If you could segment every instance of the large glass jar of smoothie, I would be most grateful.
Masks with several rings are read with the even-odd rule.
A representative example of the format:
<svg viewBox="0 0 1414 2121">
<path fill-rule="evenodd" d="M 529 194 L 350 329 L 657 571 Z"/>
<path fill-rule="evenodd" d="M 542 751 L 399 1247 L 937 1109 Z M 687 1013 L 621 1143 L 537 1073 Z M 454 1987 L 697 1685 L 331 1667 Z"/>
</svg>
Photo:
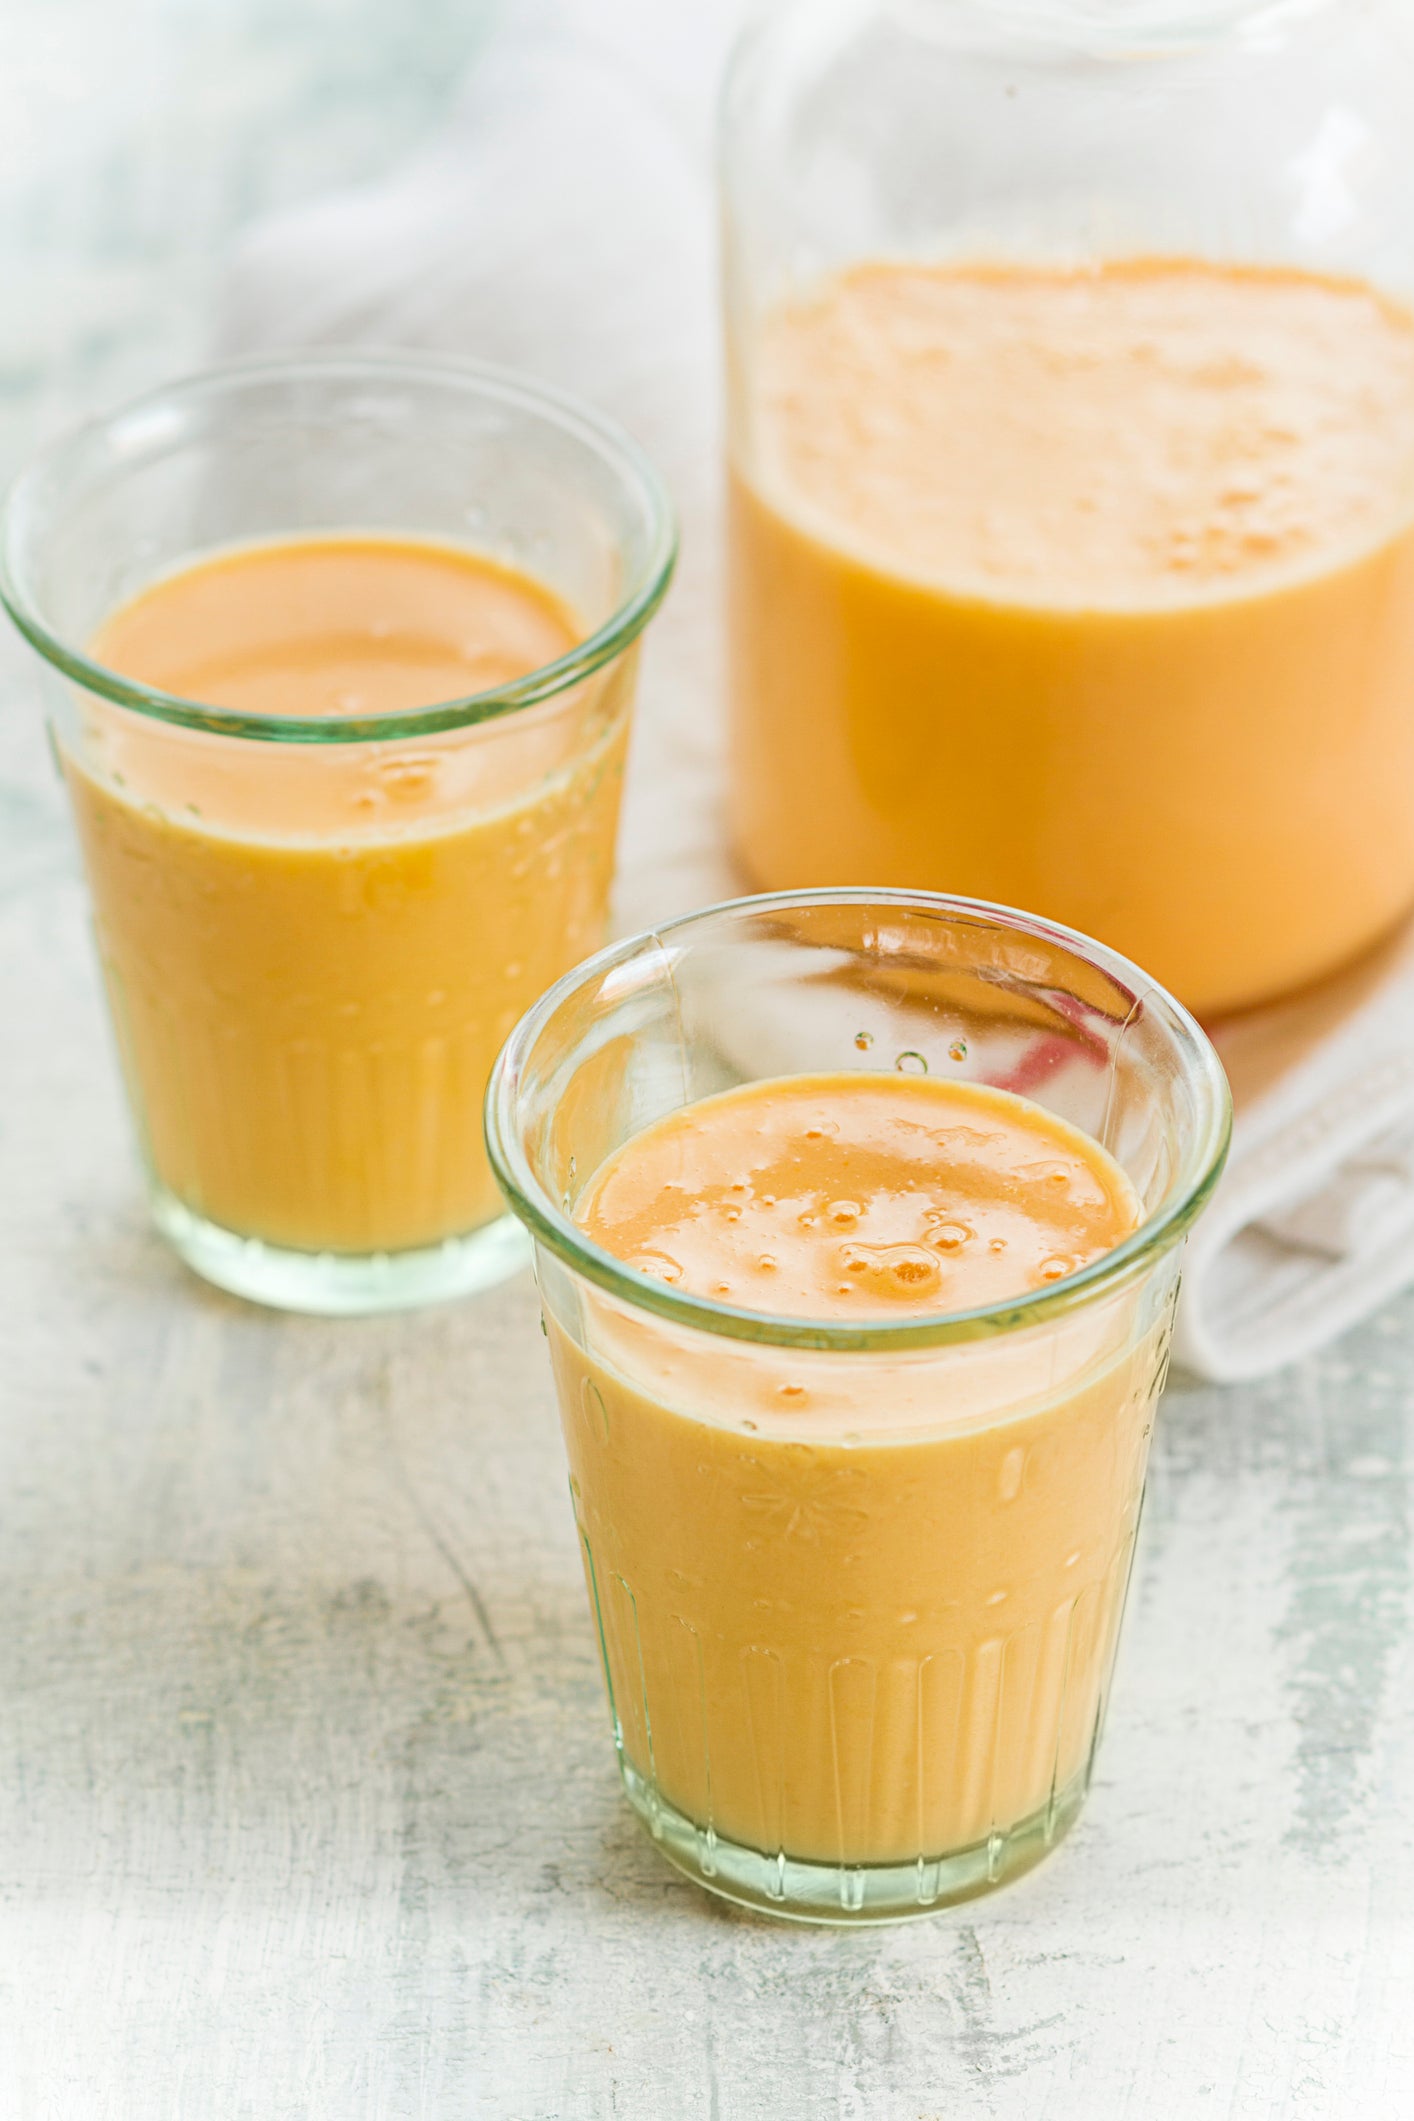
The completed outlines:
<svg viewBox="0 0 1414 2121">
<path fill-rule="evenodd" d="M 1414 903 L 1414 21 L 1393 1 L 1125 0 L 792 0 L 747 35 L 728 82 L 723 133 L 729 413 L 734 834 L 756 886 L 886 885 L 954 891 L 1032 907 L 1131 954 L 1201 1014 L 1240 1008 L 1318 977 L 1376 940 Z"/>
</svg>

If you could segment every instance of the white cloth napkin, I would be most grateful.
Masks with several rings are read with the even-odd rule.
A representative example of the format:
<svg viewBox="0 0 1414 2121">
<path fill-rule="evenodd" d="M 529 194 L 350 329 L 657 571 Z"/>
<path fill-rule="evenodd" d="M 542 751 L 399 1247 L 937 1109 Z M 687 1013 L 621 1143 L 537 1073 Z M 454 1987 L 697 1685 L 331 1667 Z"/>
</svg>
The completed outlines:
<svg viewBox="0 0 1414 2121">
<path fill-rule="evenodd" d="M 1214 1036 L 1233 1086 L 1236 1113 L 1232 1157 L 1212 1206 L 1190 1240 L 1175 1354 L 1187 1367 L 1216 1380 L 1256 1376 L 1317 1348 L 1414 1279 L 1414 930 L 1409 930 L 1323 986 L 1217 1027 Z"/>
<path fill-rule="evenodd" d="M 724 850 L 721 803 L 717 324 L 711 163 L 713 98 L 741 0 L 514 0 L 488 28 L 446 131 L 387 181 L 283 215 L 254 230 L 234 260 L 217 337 L 223 352 L 319 344 L 444 348 L 499 361 L 582 393 L 630 427 L 660 463 L 677 499 L 684 539 L 678 581 L 649 638 L 620 857 L 618 924 L 631 929 L 743 888 Z M 1404 937 L 1325 988 L 1219 1030 L 1239 1109 L 1232 1159 L 1216 1200 L 1191 1242 L 1177 1352 L 1189 1367 L 1214 1380 L 1256 1375 L 1314 1349 L 1414 1278 L 1414 939 Z"/>
</svg>

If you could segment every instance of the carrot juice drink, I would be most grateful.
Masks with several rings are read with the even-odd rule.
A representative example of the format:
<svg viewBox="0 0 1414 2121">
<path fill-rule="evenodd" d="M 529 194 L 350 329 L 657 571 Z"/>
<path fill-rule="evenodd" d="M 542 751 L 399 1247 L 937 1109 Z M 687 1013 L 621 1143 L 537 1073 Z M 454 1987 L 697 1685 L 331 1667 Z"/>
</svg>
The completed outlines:
<svg viewBox="0 0 1414 2121">
<path fill-rule="evenodd" d="M 481 1146 L 480 1104 L 495 1052 L 528 1001 L 602 939 L 627 730 L 623 699 L 599 703 L 598 730 L 568 751 L 544 730 L 542 771 L 528 770 L 526 732 L 508 761 L 479 732 L 439 734 L 396 747 L 349 745 L 282 758 L 277 783 L 236 739 L 194 745 L 128 715 L 95 711 L 83 759 L 69 768 L 120 1044 L 155 1172 L 174 1196 L 218 1226 L 288 1248 L 352 1254 L 426 1247 L 496 1219 L 501 1204 Z M 94 658 L 125 677 L 225 709 L 272 715 L 385 714 L 515 681 L 570 650 L 580 631 L 540 586 L 480 559 L 412 541 L 328 540 L 264 545 L 171 575 L 110 618 L 91 646 Z"/>
<path fill-rule="evenodd" d="M 1320 975 L 1377 938 L 1414 896 L 1414 457 L 1414 316 L 1362 283 L 1288 271 L 1142 259 L 1079 267 L 881 262 L 856 266 L 767 317 L 740 361 L 733 418 L 732 581 L 734 808 L 739 847 L 755 882 L 773 888 L 856 880 L 958 891 L 1034 907 L 1125 950 L 1201 1013 L 1246 1005 Z"/>
<path fill-rule="evenodd" d="M 1057 1379 L 1054 1345 L 1035 1344 L 993 1379 L 1018 1411 L 999 1426 L 986 1399 L 936 1431 L 938 1377 L 875 1365 L 868 1402 L 790 1361 L 740 1377 L 729 1362 L 693 1364 L 608 1335 L 585 1390 L 573 1346 L 554 1337 L 580 1520 L 628 1762 L 668 1803 L 734 1841 L 823 1864 L 888 1865 L 965 1849 L 1071 1803 L 1093 1740 L 1134 1538 L 1156 1370 L 1157 1328 L 1095 1367 L 1083 1336 Z M 1020 1298 L 1097 1258 L 1135 1228 L 1138 1207 L 1121 1171 L 1098 1148 L 1025 1101 L 967 1084 L 845 1074 L 767 1079 L 684 1108 L 632 1139 L 592 1180 L 577 1217 L 588 1238 L 635 1268 L 696 1294 L 830 1322 L 896 1319 Z"/>
<path fill-rule="evenodd" d="M 356 363 L 231 373 L 171 394 L 186 416 L 225 423 L 219 452 L 203 435 L 200 499 L 215 524 L 249 532 L 252 516 L 307 515 L 319 481 L 307 431 L 321 390 L 347 401 L 346 451 L 323 472 L 351 514 L 368 504 L 347 451 L 368 448 L 379 513 L 438 519 L 405 497 L 410 468 L 441 444 L 443 499 L 469 494 L 487 531 L 500 508 L 517 531 L 475 545 L 447 535 L 325 527 L 281 535 L 189 539 L 190 490 L 169 544 L 188 548 L 99 611 L 61 667 L 77 679 L 55 733 L 80 832 L 114 1025 L 162 1227 L 197 1270 L 245 1294 L 302 1308 L 357 1310 L 451 1294 L 509 1271 L 520 1251 L 485 1158 L 480 1111 L 494 1054 L 526 1004 L 603 937 L 639 628 L 661 590 L 670 550 L 656 496 L 635 460 L 613 461 L 616 440 L 477 374 Z M 20 586 L 15 613 L 56 663 L 61 653 Z M 359 445 L 356 406 L 385 395 L 383 434 Z M 61 495 L 84 533 L 105 497 Z M 259 463 L 274 434 L 287 469 Z M 135 514 L 156 505 L 136 480 Z"/>
<path fill-rule="evenodd" d="M 493 1080 L 488 1128 L 497 1171 L 534 1231 L 585 1567 L 628 1795 L 673 1861 L 727 1895 L 796 1916 L 847 1921 L 917 1913 L 992 1885 L 1044 1856 L 1080 1809 L 1108 1691 L 1168 1342 L 1179 1236 L 1214 1180 L 1225 1137 L 1226 1093 L 1201 1033 L 1137 973 L 1061 934 L 985 908 L 862 895 L 753 901 L 689 920 L 581 967 L 520 1026 Z M 752 1071 L 792 1048 L 808 1066 L 787 1075 Z"/>
</svg>

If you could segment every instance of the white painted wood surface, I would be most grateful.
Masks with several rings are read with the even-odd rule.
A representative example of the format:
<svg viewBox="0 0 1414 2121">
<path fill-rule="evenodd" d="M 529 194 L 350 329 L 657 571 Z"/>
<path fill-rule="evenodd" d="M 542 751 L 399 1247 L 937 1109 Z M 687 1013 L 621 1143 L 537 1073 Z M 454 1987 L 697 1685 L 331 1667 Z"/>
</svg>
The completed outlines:
<svg viewBox="0 0 1414 2121">
<path fill-rule="evenodd" d="M 1414 1700 L 1410 1551 L 1414 1298 L 1298 1371 L 1228 1394 L 1171 1388 L 1161 1426 L 1119 1685 L 1089 1813 L 1050 1865 L 995 1899 L 909 1928 L 849 1935 L 782 1930 L 712 1905 L 663 1866 L 619 1800 L 531 1287 L 408 1319 L 336 1325 L 261 1315 L 187 1278 L 146 1229 L 88 944 L 84 902 L 21 651 L 0 648 L 0 2116 L 62 2121 L 451 2121 L 739 2121 L 973 2121 L 1399 2121 L 1414 2114 Z M 176 304 L 144 338 L 134 292 L 171 279 L 251 203 L 238 182 L 268 103 L 274 19 L 248 3 L 224 136 L 181 135 L 204 174 L 203 239 L 148 241 L 99 164 L 24 195 L 46 209 L 72 293 L 32 350 L 12 320 L 0 430 L 10 463 L 39 422 L 181 364 L 194 328 Z M 309 121 L 307 181 L 357 167 L 368 146 L 344 105 L 377 95 L 372 67 L 321 132 L 323 74 L 281 88 Z M 435 101 L 437 71 L 386 35 L 407 110 Z M 136 12 L 154 38 L 169 18 L 154 0 Z M 36 38 L 45 0 L 19 0 Z"/>
</svg>

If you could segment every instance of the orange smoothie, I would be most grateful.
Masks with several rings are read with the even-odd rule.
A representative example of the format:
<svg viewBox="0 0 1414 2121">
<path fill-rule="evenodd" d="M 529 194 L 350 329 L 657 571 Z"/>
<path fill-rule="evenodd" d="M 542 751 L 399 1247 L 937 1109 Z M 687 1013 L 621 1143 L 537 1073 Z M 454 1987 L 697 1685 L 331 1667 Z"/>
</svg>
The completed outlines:
<svg viewBox="0 0 1414 2121">
<path fill-rule="evenodd" d="M 480 1103 L 501 1040 L 530 1001 L 600 939 L 610 878 L 632 673 L 630 657 L 576 690 L 480 726 L 389 742 L 278 743 L 188 730 L 86 699 L 82 752 L 65 756 L 93 893 L 97 930 L 124 1062 L 155 1178 L 186 1207 L 219 1226 L 279 1247 L 357 1254 L 428 1246 L 496 1218 L 502 1206 L 483 1153 Z M 557 659 L 582 635 L 575 618 L 544 585 L 476 554 L 417 539 L 333 536 L 266 544 L 218 555 L 161 580 L 106 621 L 92 656 L 122 675 L 208 705 L 267 716 L 371 717 L 488 691 Z"/>
<path fill-rule="evenodd" d="M 1296 272 L 1143 259 L 1079 267 L 881 262 L 855 267 L 766 319 L 737 384 L 731 505 L 735 827 L 747 868 L 763 888 L 865 883 L 955 891 L 1031 908 L 1119 947 L 1201 1013 L 1245 1005 L 1315 977 L 1374 941 L 1414 900 L 1414 316 L 1364 284 Z"/>
<path fill-rule="evenodd" d="M 578 1523 L 628 1778 L 697 1827 L 707 1874 L 715 1835 L 768 1855 L 837 1866 L 918 1865 L 918 1899 L 929 1900 L 929 1865 L 1034 1830 L 1033 1861 L 1076 1810 L 1100 1720 L 1133 1545 L 1167 1326 L 1138 1306 L 1132 1289 L 1038 1324 L 942 1347 L 821 1352 L 690 1333 L 585 1290 L 585 1354 L 551 1325 Z M 864 1327 L 1031 1296 L 1100 1257 L 1136 1228 L 1140 1207 L 1124 1173 L 1096 1143 L 1024 1098 L 980 1086 L 866 1073 L 761 1080 L 690 1105 L 646 1128 L 591 1177 L 574 1213 L 592 1242 L 653 1277 L 737 1308 Z"/>
</svg>

